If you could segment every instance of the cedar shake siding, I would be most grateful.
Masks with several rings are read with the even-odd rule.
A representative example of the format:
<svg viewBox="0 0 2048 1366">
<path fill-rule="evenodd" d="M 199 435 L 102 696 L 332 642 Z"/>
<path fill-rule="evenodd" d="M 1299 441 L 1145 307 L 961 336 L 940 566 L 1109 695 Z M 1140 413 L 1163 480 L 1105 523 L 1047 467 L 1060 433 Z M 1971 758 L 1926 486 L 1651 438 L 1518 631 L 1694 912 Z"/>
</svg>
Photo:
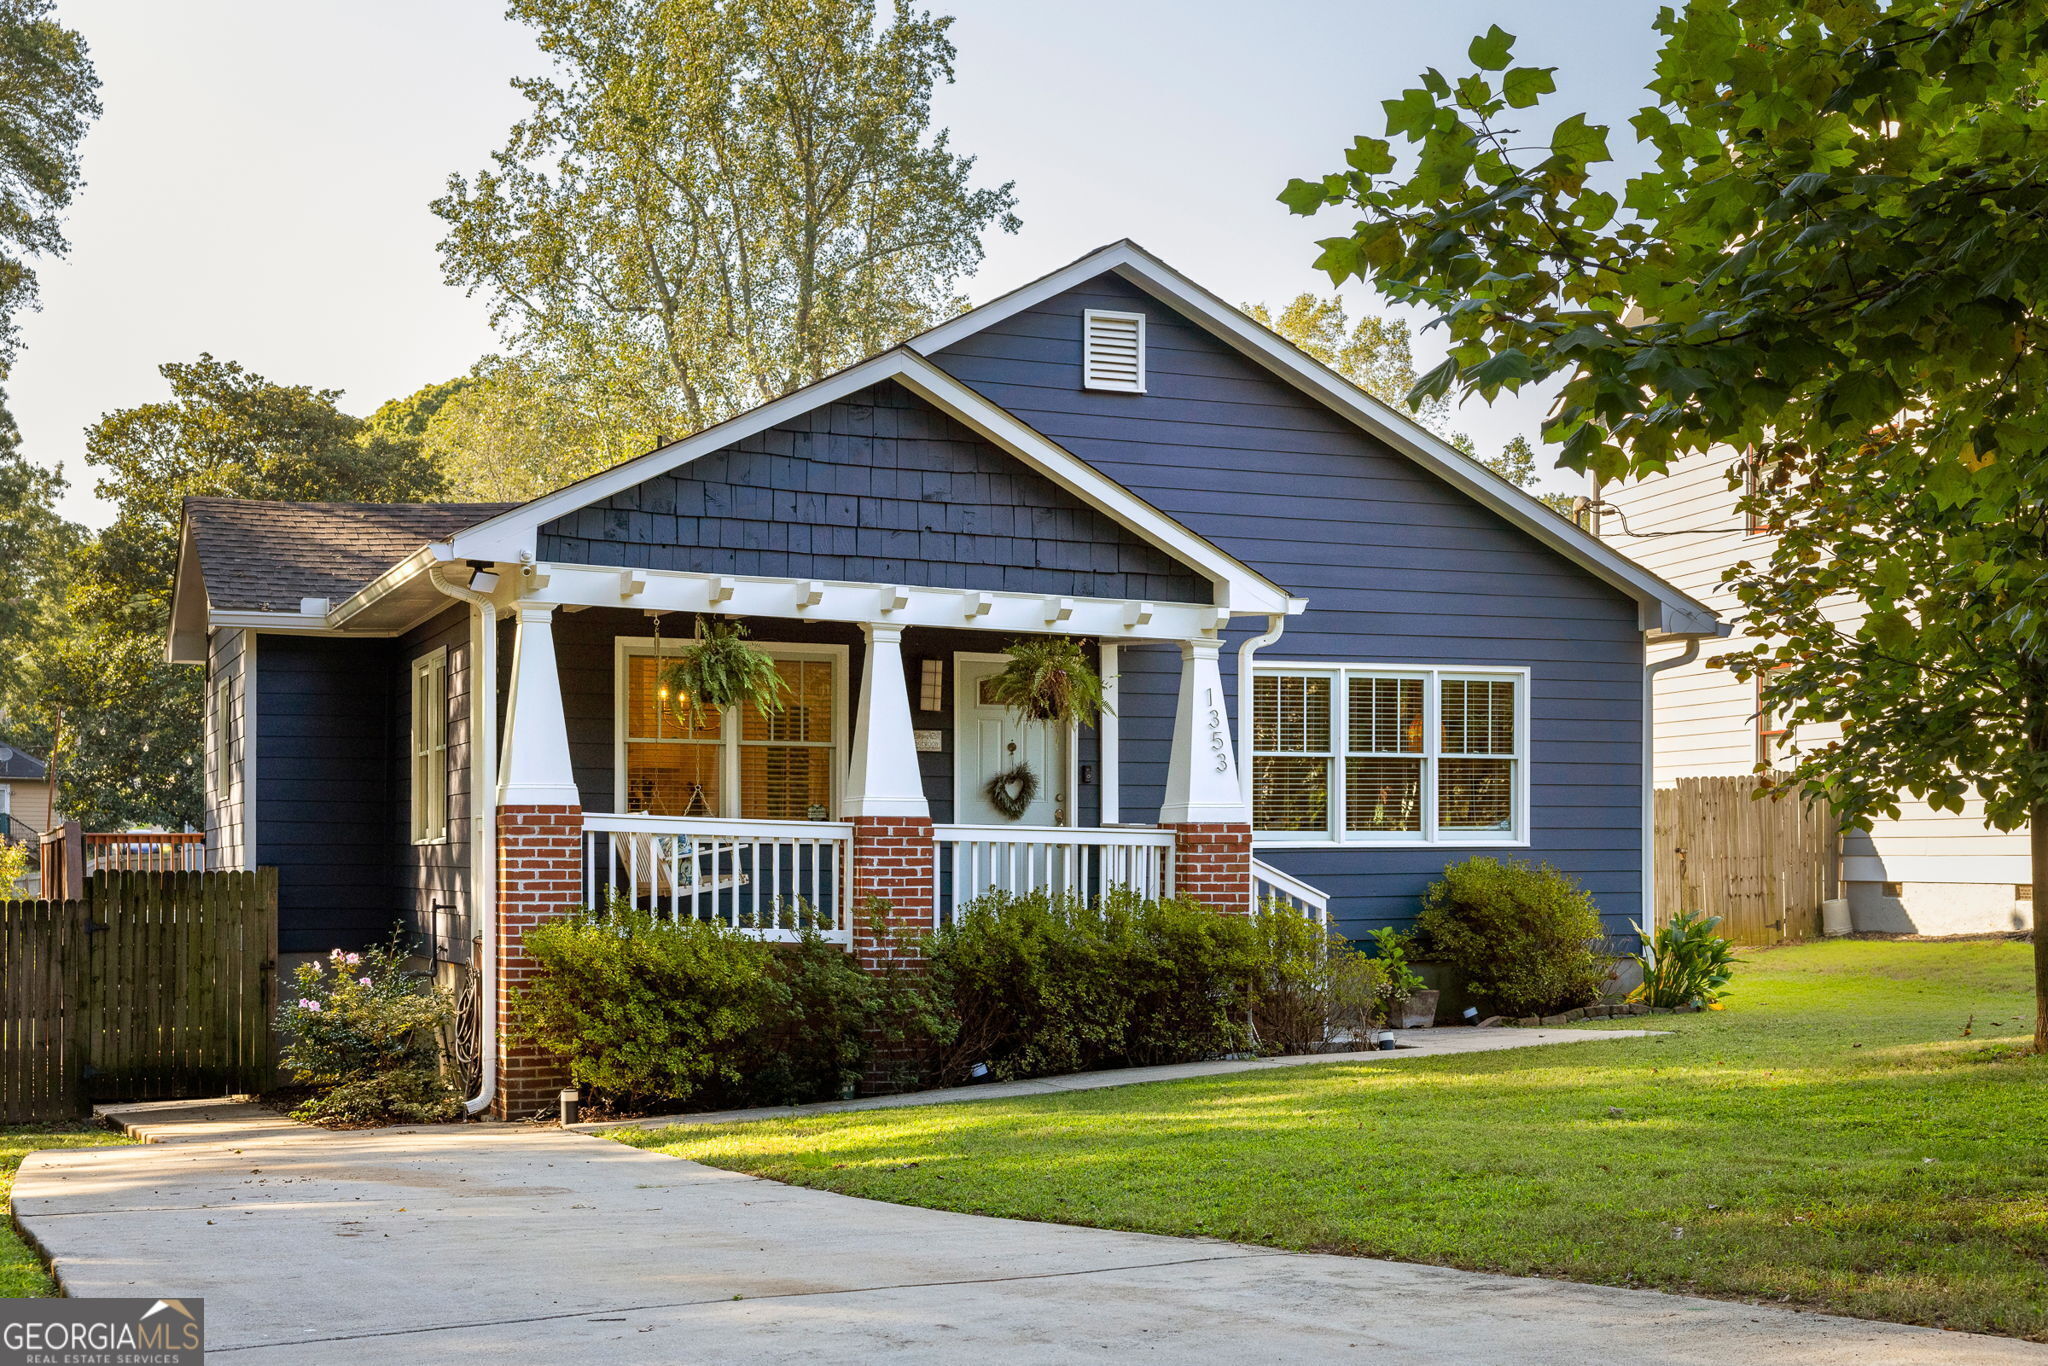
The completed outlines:
<svg viewBox="0 0 2048 1366">
<path fill-rule="evenodd" d="M 932 358 L 948 372 L 1155 506 L 1311 603 L 1264 654 L 1267 660 L 1517 666 L 1530 668 L 1530 849 L 1476 850 L 1449 843 L 1423 848 L 1334 847 L 1291 849 L 1261 842 L 1258 856 L 1331 893 L 1333 922 L 1350 936 L 1412 920 L 1419 897 L 1444 865 L 1475 852 L 1554 863 L 1594 892 L 1609 930 L 1620 934 L 1640 912 L 1640 779 L 1642 652 L 1635 603 L 1120 279 L 1106 275 L 964 338 Z M 1123 794 L 1127 819 L 1146 819 L 1160 800 L 1178 658 L 1171 648 L 1124 649 Z M 1092 307 L 1147 315 L 1147 393 L 1094 392 L 1081 388 L 1082 312 Z M 1235 712 L 1235 646 L 1265 621 L 1233 622 L 1222 661 Z"/>
<path fill-rule="evenodd" d="M 538 540 L 540 560 L 640 568 L 1204 603 L 1213 597 L 1207 581 L 905 389 L 890 381 L 761 433 L 545 525 Z"/>
</svg>

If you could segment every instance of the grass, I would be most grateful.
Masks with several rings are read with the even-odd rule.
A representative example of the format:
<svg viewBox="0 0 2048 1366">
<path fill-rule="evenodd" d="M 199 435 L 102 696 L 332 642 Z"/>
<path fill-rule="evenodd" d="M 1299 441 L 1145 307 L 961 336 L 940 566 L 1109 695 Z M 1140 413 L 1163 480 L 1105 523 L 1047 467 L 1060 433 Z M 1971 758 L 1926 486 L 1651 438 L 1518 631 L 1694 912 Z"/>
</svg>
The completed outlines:
<svg viewBox="0 0 2048 1366">
<path fill-rule="evenodd" d="M 80 1147 L 125 1142 L 123 1135 L 82 1125 L 59 1125 L 0 1128 L 0 1206 L 9 1200 L 15 1171 L 29 1153 L 43 1149 Z M 0 1220 L 0 1299 L 50 1296 L 56 1290 L 39 1256 L 19 1235 L 10 1219 Z"/>
<path fill-rule="evenodd" d="M 2048 1340 L 2048 1062 L 2024 1052 L 2031 1027 L 2030 946 L 2009 942 L 1839 942 L 1746 954 L 1725 1011 L 1653 1019 L 1669 1036 L 1388 1063 L 1322 1065 L 1076 1094 L 614 1135 L 639 1146 L 800 1185 L 936 1208 L 1792 1304 L 1875 1318 Z"/>
</svg>

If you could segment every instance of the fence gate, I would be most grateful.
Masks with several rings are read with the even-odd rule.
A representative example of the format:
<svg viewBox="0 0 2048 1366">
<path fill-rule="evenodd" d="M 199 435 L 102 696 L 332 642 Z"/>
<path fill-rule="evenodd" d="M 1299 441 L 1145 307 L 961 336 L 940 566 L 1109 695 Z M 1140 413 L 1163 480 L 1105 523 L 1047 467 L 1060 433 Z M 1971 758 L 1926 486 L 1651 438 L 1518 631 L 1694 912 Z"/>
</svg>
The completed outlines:
<svg viewBox="0 0 2048 1366">
<path fill-rule="evenodd" d="M 271 1022 L 275 1007 L 277 886 L 274 868 L 251 872 L 170 873 L 104 872 L 85 879 L 83 898 L 69 901 L 0 901 L 0 1122 L 44 1122 L 78 1117 L 95 1101 L 190 1098 L 269 1088 L 273 1068 Z"/>
<path fill-rule="evenodd" d="M 1722 916 L 1720 932 L 1738 944 L 1766 945 L 1820 936 L 1820 902 L 1837 895 L 1840 838 L 1834 815 L 1827 805 L 1791 794 L 1781 799 L 1752 798 L 1758 782 L 1754 776 L 1679 778 L 1675 787 L 1655 792 L 1655 910 L 1660 926 L 1684 910 Z"/>
</svg>

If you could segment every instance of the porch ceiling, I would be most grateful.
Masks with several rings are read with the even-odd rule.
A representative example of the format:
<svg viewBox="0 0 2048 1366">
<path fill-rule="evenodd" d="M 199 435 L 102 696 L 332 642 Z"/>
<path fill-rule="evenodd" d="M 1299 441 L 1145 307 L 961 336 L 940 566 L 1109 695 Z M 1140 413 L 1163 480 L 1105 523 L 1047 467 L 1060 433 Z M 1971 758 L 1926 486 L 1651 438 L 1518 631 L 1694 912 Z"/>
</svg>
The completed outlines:
<svg viewBox="0 0 2048 1366">
<path fill-rule="evenodd" d="M 500 581 L 500 600 L 567 606 L 628 608 L 762 617 L 1098 637 L 1108 640 L 1186 641 L 1214 633 L 1230 618 L 1229 610 L 1205 604 L 1057 596 L 938 587 L 605 568 L 546 563 L 526 566 Z"/>
</svg>

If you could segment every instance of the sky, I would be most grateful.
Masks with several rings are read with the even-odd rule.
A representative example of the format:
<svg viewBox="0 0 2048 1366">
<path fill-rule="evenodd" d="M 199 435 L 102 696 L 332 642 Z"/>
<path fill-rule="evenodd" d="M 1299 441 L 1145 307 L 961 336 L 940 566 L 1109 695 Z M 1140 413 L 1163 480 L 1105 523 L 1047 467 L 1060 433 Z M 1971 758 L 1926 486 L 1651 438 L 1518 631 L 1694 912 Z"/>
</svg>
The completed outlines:
<svg viewBox="0 0 2048 1366">
<path fill-rule="evenodd" d="M 29 458 L 66 469 L 66 514 L 95 527 L 111 519 L 83 459 L 83 431 L 103 413 L 164 397 L 157 365 L 213 353 L 280 382 L 343 390 L 342 407 L 356 413 L 462 372 L 495 345 L 483 302 L 443 283 L 435 246 L 442 226 L 427 208 L 451 173 L 480 169 L 525 107 L 509 81 L 542 71 L 544 58 L 496 0 L 59 0 L 58 14 L 87 38 L 101 79 L 105 112 L 83 145 L 85 185 L 68 216 L 69 256 L 40 264 L 42 310 L 23 322 L 24 351 L 8 389 Z M 951 127 L 954 149 L 977 156 L 980 182 L 1015 181 L 1022 230 L 989 238 L 983 269 L 963 286 L 973 301 L 989 299 L 1113 240 L 1129 236 L 1231 301 L 1278 301 L 1329 285 L 1311 266 L 1315 238 L 1344 230 L 1342 213 L 1297 219 L 1273 201 L 1286 179 L 1336 170 L 1353 135 L 1384 132 L 1379 101 L 1399 94 L 1426 67 L 1463 72 L 1468 41 L 1494 22 L 1522 35 L 1517 61 L 1558 67 L 1555 117 L 1581 110 L 1616 127 L 1619 156 L 1655 50 L 1651 0 L 1430 0 L 954 0 L 957 81 L 936 95 L 934 124 Z M 1493 406 L 1467 405 L 1455 420 L 1489 454 L 1518 433 L 1535 440 L 1546 397 L 1528 393 Z M 1427 332 L 1416 339 L 1419 370 L 1441 357 Z M 1355 287 L 1345 294 L 1355 313 L 1385 306 Z M 1578 475 L 1549 472 L 1544 487 L 1579 492 Z"/>
</svg>

